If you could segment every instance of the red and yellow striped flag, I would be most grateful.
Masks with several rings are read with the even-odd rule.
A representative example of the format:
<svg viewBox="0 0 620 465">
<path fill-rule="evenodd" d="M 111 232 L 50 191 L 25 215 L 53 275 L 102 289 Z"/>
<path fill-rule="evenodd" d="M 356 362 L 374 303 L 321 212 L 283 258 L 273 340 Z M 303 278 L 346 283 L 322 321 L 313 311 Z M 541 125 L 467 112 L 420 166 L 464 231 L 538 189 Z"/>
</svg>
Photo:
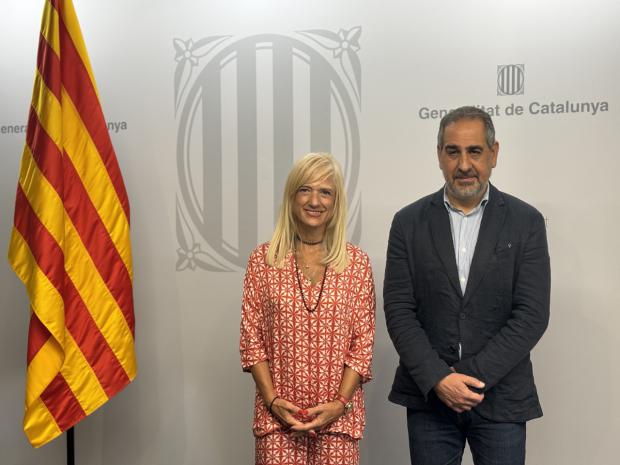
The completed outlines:
<svg viewBox="0 0 620 465">
<path fill-rule="evenodd" d="M 42 21 L 33 94 L 17 190 L 14 223 L 9 249 L 9 260 L 13 269 L 26 288 L 30 300 L 31 314 L 28 342 L 24 431 L 33 446 L 38 447 L 50 441 L 91 413 L 126 386 L 136 375 L 132 286 L 132 266 L 129 231 L 129 206 L 126 192 L 101 108 L 89 60 L 71 0 L 46 0 Z"/>
</svg>

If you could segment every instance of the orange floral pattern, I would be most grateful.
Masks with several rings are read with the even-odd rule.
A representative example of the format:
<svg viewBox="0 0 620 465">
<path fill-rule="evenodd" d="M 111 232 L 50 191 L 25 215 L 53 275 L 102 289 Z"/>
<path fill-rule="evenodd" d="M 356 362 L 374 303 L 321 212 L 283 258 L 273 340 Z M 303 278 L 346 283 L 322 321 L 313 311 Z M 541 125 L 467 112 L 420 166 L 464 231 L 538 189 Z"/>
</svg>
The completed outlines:
<svg viewBox="0 0 620 465">
<path fill-rule="evenodd" d="M 375 294 L 373 276 L 368 256 L 358 247 L 347 244 L 350 262 L 341 274 L 327 268 L 323 293 L 318 308 L 310 313 L 304 306 L 296 275 L 294 257 L 291 253 L 282 269 L 267 265 L 265 260 L 268 244 L 262 244 L 253 251 L 249 259 L 244 280 L 240 344 L 241 362 L 244 371 L 249 371 L 254 364 L 268 359 L 273 383 L 278 396 L 292 402 L 301 408 L 308 408 L 333 400 L 339 389 L 344 368 L 348 366 L 360 374 L 363 384 L 372 378 L 371 365 L 375 326 Z M 365 422 L 365 408 L 361 384 L 352 396 L 353 408 L 346 415 L 322 429 L 320 433 L 342 433 L 354 439 L 362 438 Z M 253 430 L 255 436 L 260 437 L 281 429 L 282 425 L 266 408 L 259 393 L 256 391 Z M 302 277 L 301 282 L 308 307 L 314 308 L 320 291 L 320 282 L 314 285 Z"/>
</svg>

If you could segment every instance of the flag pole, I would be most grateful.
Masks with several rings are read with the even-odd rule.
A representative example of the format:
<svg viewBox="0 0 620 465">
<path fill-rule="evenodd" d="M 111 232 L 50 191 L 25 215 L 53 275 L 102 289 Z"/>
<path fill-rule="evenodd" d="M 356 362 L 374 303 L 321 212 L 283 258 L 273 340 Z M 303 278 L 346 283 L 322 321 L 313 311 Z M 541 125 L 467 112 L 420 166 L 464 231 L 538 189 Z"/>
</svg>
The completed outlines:
<svg viewBox="0 0 620 465">
<path fill-rule="evenodd" d="M 75 461 L 74 438 L 74 427 L 70 427 L 66 432 L 67 446 L 67 465 L 75 465 Z"/>
</svg>

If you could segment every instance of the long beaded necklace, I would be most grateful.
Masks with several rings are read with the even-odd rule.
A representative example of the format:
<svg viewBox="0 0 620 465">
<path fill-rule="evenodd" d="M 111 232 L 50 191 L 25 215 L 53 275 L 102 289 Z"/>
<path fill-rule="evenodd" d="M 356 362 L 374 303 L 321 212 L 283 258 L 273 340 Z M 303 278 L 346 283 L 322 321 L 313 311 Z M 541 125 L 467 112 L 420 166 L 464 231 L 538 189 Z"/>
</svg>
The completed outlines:
<svg viewBox="0 0 620 465">
<path fill-rule="evenodd" d="M 323 273 L 323 277 L 321 283 L 321 285 L 317 301 L 314 307 L 310 307 L 307 302 L 304 293 L 297 259 L 296 254 L 294 254 L 294 260 L 297 280 L 301 295 L 303 304 L 307 311 L 311 313 L 315 311 L 319 306 L 324 287 L 327 271 L 326 266 Z"/>
</svg>

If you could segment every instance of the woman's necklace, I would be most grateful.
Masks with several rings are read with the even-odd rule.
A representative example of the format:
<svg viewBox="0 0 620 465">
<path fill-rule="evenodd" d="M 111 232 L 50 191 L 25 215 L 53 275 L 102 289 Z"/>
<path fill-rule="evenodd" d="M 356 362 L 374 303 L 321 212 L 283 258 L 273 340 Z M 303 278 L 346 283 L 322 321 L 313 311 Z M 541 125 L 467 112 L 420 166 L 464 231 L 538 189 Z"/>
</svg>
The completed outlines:
<svg viewBox="0 0 620 465">
<path fill-rule="evenodd" d="M 306 245 L 311 245 L 309 246 L 317 245 L 321 244 L 323 241 L 323 239 L 316 241 L 307 241 L 298 236 L 295 237 L 302 243 Z"/>
<path fill-rule="evenodd" d="M 298 264 L 297 258 L 297 254 L 295 252 L 294 257 L 295 266 L 297 281 L 300 291 L 302 297 L 302 301 L 304 306 L 308 312 L 314 312 L 319 306 L 322 295 L 324 288 L 325 281 L 327 273 L 327 267 L 325 266 L 322 279 L 319 294 L 316 303 L 314 307 L 310 307 L 307 302 L 305 296 L 303 288 L 301 281 L 301 275 Z M 305 268 L 308 269 L 310 265 L 305 265 Z"/>
</svg>

